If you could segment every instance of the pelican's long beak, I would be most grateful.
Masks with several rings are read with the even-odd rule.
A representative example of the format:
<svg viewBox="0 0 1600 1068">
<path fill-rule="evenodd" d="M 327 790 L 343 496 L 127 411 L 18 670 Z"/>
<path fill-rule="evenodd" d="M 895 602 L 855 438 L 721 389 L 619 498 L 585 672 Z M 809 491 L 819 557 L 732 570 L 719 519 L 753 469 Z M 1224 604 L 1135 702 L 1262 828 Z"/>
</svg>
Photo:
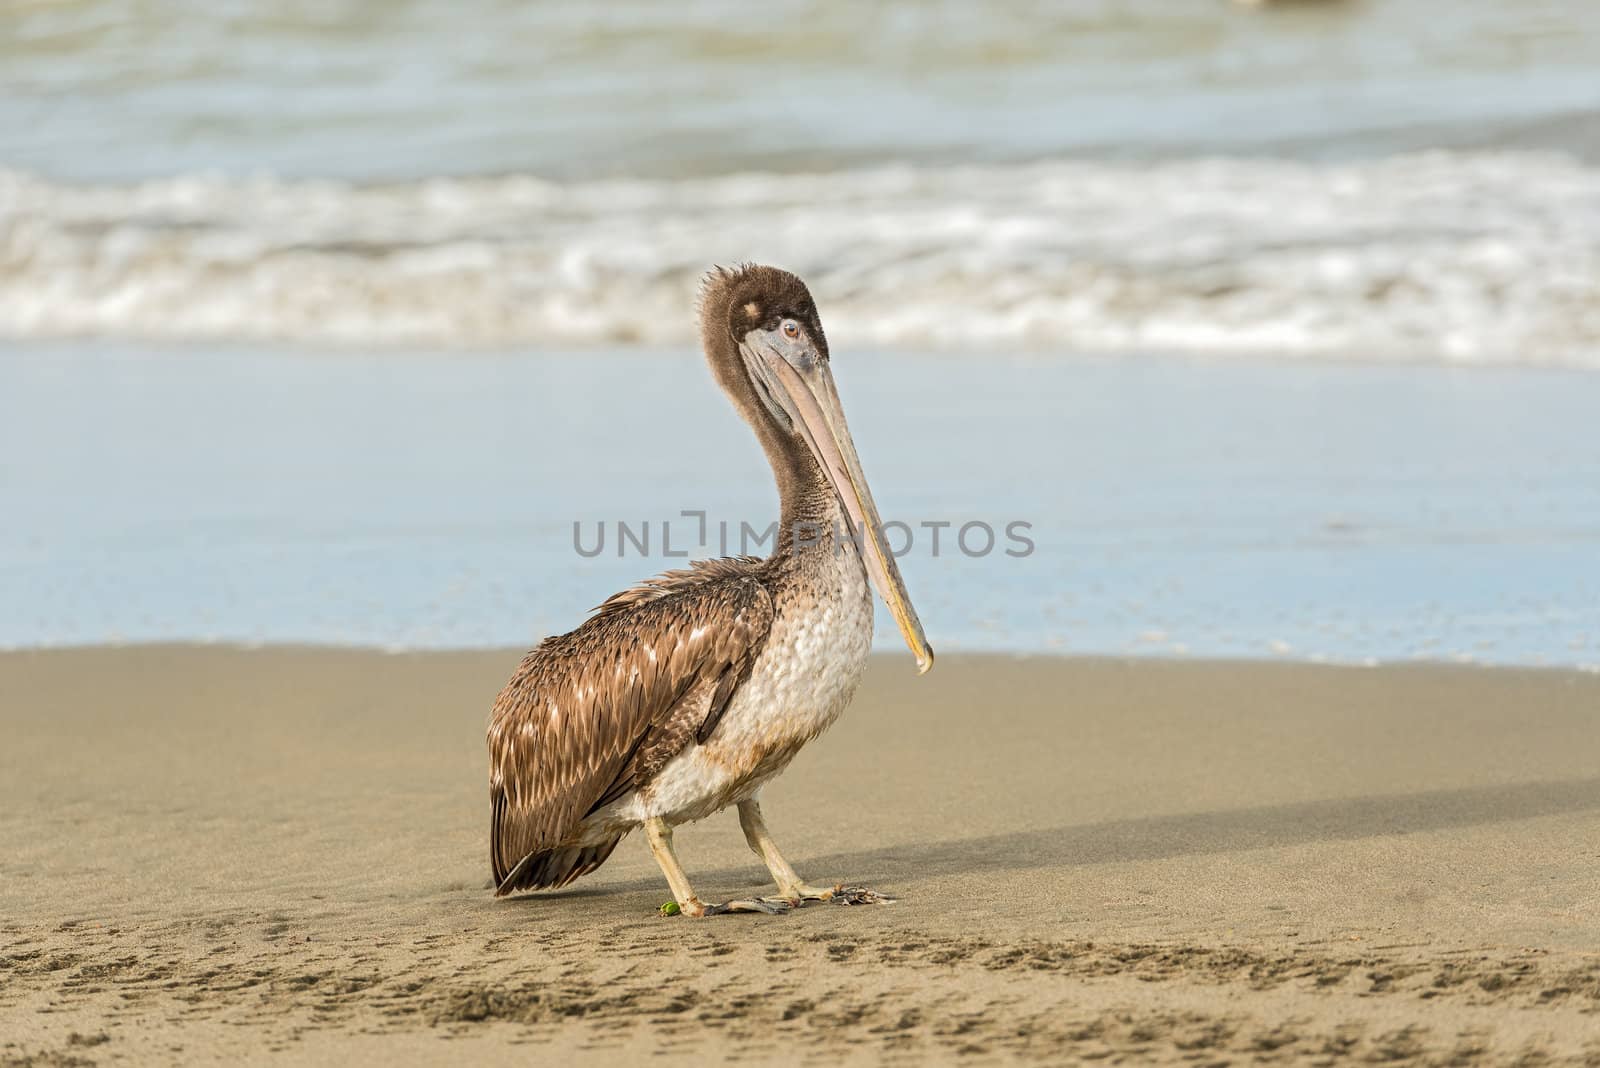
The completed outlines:
<svg viewBox="0 0 1600 1068">
<path fill-rule="evenodd" d="M 843 504 L 849 522 L 860 537 L 869 577 L 893 616 L 905 640 L 917 660 L 919 674 L 932 668 L 934 656 L 910 599 L 896 561 L 887 546 L 881 520 L 860 463 L 828 365 L 819 359 L 808 360 L 804 369 L 797 368 L 777 352 L 763 346 L 759 353 L 760 362 L 775 382 L 789 412 Z"/>
</svg>

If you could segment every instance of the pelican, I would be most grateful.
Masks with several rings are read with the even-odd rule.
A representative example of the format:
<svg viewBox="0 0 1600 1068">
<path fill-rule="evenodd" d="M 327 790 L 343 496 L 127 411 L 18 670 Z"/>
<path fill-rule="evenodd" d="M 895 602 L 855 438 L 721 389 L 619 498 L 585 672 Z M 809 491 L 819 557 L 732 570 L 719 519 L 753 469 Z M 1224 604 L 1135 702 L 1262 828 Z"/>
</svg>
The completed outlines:
<svg viewBox="0 0 1600 1068">
<path fill-rule="evenodd" d="M 779 530 L 771 556 L 710 559 L 653 578 L 607 599 L 575 631 L 547 638 L 526 656 L 494 703 L 489 725 L 492 867 L 498 895 L 563 886 L 601 866 L 627 833 L 641 826 L 680 911 L 690 916 L 782 911 L 810 900 L 865 904 L 888 899 L 865 888 L 806 884 L 780 853 L 761 814 L 760 790 L 842 714 L 864 672 L 873 633 L 873 586 L 884 600 L 924 673 L 934 658 L 884 534 L 834 384 L 827 341 L 811 294 L 799 277 L 771 266 L 714 269 L 702 283 L 699 313 L 703 349 L 718 384 L 755 432 L 773 471 L 782 504 Z M 710 904 L 699 900 L 673 850 L 673 828 L 708 816 L 735 804 L 746 840 L 777 883 L 778 896 Z"/>
</svg>

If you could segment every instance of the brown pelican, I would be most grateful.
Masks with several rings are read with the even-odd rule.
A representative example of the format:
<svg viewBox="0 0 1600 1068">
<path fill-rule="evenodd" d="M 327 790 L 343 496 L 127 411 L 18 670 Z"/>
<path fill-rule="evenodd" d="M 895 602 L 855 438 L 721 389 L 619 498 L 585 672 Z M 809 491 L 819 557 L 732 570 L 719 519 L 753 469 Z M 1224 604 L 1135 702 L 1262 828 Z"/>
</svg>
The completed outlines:
<svg viewBox="0 0 1600 1068">
<path fill-rule="evenodd" d="M 782 504 L 779 531 L 772 555 L 701 561 L 612 596 L 574 631 L 546 639 L 526 656 L 494 704 L 488 732 L 492 810 L 491 857 L 498 893 L 559 887 L 601 866 L 628 831 L 641 826 L 682 912 L 697 916 L 736 911 L 774 912 L 810 900 L 874 901 L 882 897 L 859 887 L 818 888 L 804 883 L 773 843 L 759 806 L 759 790 L 838 717 L 855 691 L 870 650 L 875 585 L 924 672 L 934 659 L 885 538 L 835 388 L 825 336 L 810 292 L 797 276 L 771 267 L 749 265 L 710 273 L 701 288 L 700 319 L 703 348 L 718 382 L 756 434 L 773 469 Z M 697 898 L 673 850 L 673 827 L 708 816 L 736 804 L 745 837 L 777 882 L 779 897 L 708 905 Z"/>
</svg>

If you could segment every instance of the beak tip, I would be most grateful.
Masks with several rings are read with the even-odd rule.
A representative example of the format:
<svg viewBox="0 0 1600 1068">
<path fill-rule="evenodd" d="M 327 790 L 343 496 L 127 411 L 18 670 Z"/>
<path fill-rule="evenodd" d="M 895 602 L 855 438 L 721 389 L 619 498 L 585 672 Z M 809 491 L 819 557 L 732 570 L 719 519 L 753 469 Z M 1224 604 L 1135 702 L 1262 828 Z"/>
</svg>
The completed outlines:
<svg viewBox="0 0 1600 1068">
<path fill-rule="evenodd" d="M 931 647 L 925 647 L 924 655 L 918 656 L 917 667 L 917 672 L 919 676 L 927 673 L 933 667 L 934 661 L 934 655 Z"/>
</svg>

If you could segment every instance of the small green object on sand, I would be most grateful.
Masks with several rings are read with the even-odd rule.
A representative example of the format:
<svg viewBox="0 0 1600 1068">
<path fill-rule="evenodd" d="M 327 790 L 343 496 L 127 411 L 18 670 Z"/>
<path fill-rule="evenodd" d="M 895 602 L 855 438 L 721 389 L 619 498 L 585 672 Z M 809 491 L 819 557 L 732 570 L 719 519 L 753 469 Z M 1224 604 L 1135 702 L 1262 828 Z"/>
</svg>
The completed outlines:
<svg viewBox="0 0 1600 1068">
<path fill-rule="evenodd" d="M 667 901 L 659 907 L 660 913 L 664 916 L 675 916 L 681 914 L 681 909 L 679 905 L 676 901 Z"/>
</svg>

